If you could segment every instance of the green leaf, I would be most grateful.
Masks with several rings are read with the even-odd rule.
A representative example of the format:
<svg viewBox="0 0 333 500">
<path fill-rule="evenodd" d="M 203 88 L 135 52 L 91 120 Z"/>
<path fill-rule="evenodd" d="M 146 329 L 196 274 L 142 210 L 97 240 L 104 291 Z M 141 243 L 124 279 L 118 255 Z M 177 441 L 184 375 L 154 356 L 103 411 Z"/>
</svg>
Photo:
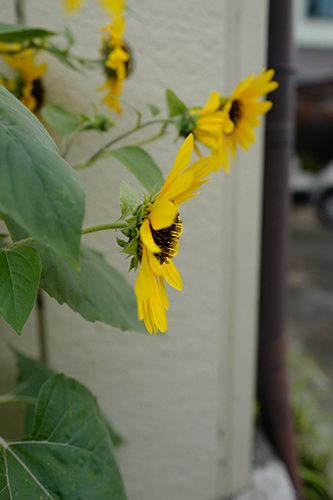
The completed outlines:
<svg viewBox="0 0 333 500">
<path fill-rule="evenodd" d="M 160 112 L 160 110 L 154 105 L 148 102 L 147 102 L 143 101 L 150 110 L 153 116 L 155 116 L 159 114 Z"/>
<path fill-rule="evenodd" d="M 17 385 L 10 393 L 13 397 L 13 401 L 25 406 L 25 435 L 28 435 L 32 430 L 34 421 L 36 405 L 39 392 L 42 386 L 55 372 L 41 362 L 25 355 L 16 349 L 12 348 L 16 358 L 17 370 L 18 370 Z M 105 419 L 105 423 L 107 427 L 113 443 L 115 447 L 119 446 L 124 443 L 124 439 L 115 431 Z"/>
<path fill-rule="evenodd" d="M 114 454 L 114 450 L 108 429 L 95 398 L 83 385 L 62 375 L 53 375 L 42 387 L 38 400 L 33 431 L 31 435 L 21 440 L 7 442 L 0 437 L 0 498 L 32 500 L 58 500 L 62 499 L 71 500 L 85 499 L 104 500 L 126 500 L 126 494 Z"/>
<path fill-rule="evenodd" d="M 32 430 L 35 414 L 36 404 L 39 392 L 42 386 L 55 372 L 39 361 L 24 355 L 17 350 L 13 349 L 16 358 L 17 370 L 18 368 L 17 386 L 10 392 L 13 397 L 13 402 L 17 402 L 25 406 L 25 415 L 24 432 L 27 436 Z"/>
<path fill-rule="evenodd" d="M 120 197 L 119 201 L 121 210 L 123 217 L 125 217 L 131 214 L 134 214 L 136 210 L 140 204 L 140 198 L 136 192 L 133 188 L 123 181 L 120 186 Z"/>
<path fill-rule="evenodd" d="M 37 28 L 25 27 L 21 25 L 2 23 L 0 23 L 0 41 L 8 43 L 19 43 L 36 38 L 43 38 L 54 35 L 57 33 L 46 30 Z"/>
<path fill-rule="evenodd" d="M 148 192 L 152 191 L 155 185 L 157 193 L 162 187 L 164 180 L 160 170 L 150 155 L 141 148 L 134 146 L 126 146 L 121 148 L 113 150 L 106 150 L 104 151 L 119 161 L 134 175 Z"/>
<path fill-rule="evenodd" d="M 1 242 L 7 238 L 8 238 L 9 235 L 7 234 L 2 234 L 1 232 L 0 237 L 0 242 Z"/>
<path fill-rule="evenodd" d="M 24 325 L 28 318 L 35 303 L 41 272 L 41 261 L 37 250 L 28 246 L 8 250 L 0 249 L 0 314 L 11 327 L 20 335 Z"/>
<path fill-rule="evenodd" d="M 50 105 L 42 107 L 41 113 L 44 119 L 54 128 L 59 132 L 61 136 L 65 136 L 70 134 L 74 132 L 79 127 L 80 123 L 80 119 L 76 116 L 70 113 L 60 106 L 58 105 Z"/>
<path fill-rule="evenodd" d="M 82 224 L 85 206 L 85 188 L 80 176 L 61 158 L 53 141 L 45 129 L 33 114 L 24 106 L 7 90 L 0 86 L 0 155 L 1 159 L 0 168 L 0 212 L 4 217 L 8 216 L 24 232 L 49 247 L 75 268 L 79 268 L 79 253 Z"/>
<path fill-rule="evenodd" d="M 169 110 L 169 116 L 172 117 L 183 114 L 187 111 L 187 108 L 183 102 L 178 98 L 174 92 L 167 88 L 166 93 L 167 102 Z"/>
<path fill-rule="evenodd" d="M 136 299 L 132 288 L 118 272 L 106 262 L 102 254 L 83 246 L 81 252 L 81 271 L 77 272 L 55 254 L 44 247 L 39 246 L 43 267 L 40 286 L 52 297 L 62 304 L 66 302 L 68 306 L 88 321 L 100 321 L 123 330 L 134 330 L 146 333 L 145 325 L 137 319 L 137 308 Z"/>
</svg>

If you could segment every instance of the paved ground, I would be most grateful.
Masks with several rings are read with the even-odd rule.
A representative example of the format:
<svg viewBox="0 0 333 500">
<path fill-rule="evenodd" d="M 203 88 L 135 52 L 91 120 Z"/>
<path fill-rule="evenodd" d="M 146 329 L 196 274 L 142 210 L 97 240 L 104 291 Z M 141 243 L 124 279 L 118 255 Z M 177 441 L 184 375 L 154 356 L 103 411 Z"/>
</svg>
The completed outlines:
<svg viewBox="0 0 333 500">
<path fill-rule="evenodd" d="M 291 238 L 290 263 L 288 277 L 288 329 L 292 340 L 300 343 L 308 354 L 310 354 L 322 365 L 333 381 L 333 230 L 323 227 L 317 219 L 315 211 L 310 207 L 293 208 L 291 220 Z"/>
</svg>

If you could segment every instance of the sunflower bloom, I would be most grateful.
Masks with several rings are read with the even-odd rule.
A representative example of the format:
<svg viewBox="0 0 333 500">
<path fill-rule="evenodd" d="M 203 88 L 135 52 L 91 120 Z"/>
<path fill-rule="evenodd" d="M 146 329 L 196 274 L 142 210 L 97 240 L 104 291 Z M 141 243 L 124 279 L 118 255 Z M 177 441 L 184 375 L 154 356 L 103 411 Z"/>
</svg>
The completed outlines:
<svg viewBox="0 0 333 500">
<path fill-rule="evenodd" d="M 211 150 L 212 154 L 217 156 L 217 161 L 215 170 L 219 170 L 220 166 L 226 163 L 226 149 L 222 139 L 222 131 L 225 126 L 227 118 L 226 114 L 221 111 L 221 99 L 219 93 L 215 91 L 212 91 L 204 107 L 190 110 L 190 114 L 195 118 L 193 132 L 195 140 L 196 141 L 203 144 Z M 194 148 L 199 157 L 203 157 L 195 141 Z"/>
<path fill-rule="evenodd" d="M 174 288 L 178 290 L 182 290 L 182 279 L 172 259 L 177 255 L 179 246 L 178 240 L 182 232 L 182 222 L 179 215 L 179 206 L 199 194 L 197 190 L 210 179 L 206 177 L 215 169 L 216 157 L 210 156 L 199 160 L 189 166 L 193 145 L 193 137 L 191 133 L 184 142 L 177 155 L 172 169 L 167 177 L 160 193 L 144 206 L 140 225 L 138 246 L 140 253 L 140 268 L 136 282 L 135 291 L 137 299 L 139 320 L 143 320 L 149 332 L 156 334 L 158 330 L 165 332 L 167 328 L 167 321 L 166 310 L 169 306 L 165 285 L 165 281 Z"/>
<path fill-rule="evenodd" d="M 122 39 L 125 25 L 123 17 L 121 16 L 115 20 L 114 25 L 108 24 L 102 29 L 103 34 L 102 39 L 102 46 L 101 50 L 104 61 L 103 63 L 105 72 L 107 79 L 104 85 L 100 86 L 97 90 L 99 91 L 106 90 L 108 91 L 102 102 L 107 104 L 111 109 L 115 109 L 119 113 L 121 113 L 121 109 L 120 102 L 113 97 L 120 97 L 124 79 L 127 77 L 127 64 L 130 58 L 129 54 Z"/>
<path fill-rule="evenodd" d="M 119 16 L 121 16 L 125 8 L 125 0 L 97 0 L 102 10 L 106 11 L 110 17 L 115 19 Z M 86 2 L 86 0 L 62 0 L 63 8 L 70 14 L 74 14 L 78 12 L 83 6 Z"/>
<path fill-rule="evenodd" d="M 38 65 L 35 64 L 35 60 L 36 52 L 31 49 L 27 49 L 17 54 L 10 54 L 1 56 L 6 62 L 16 73 L 16 78 L 10 79 L 2 78 L 0 83 L 13 93 L 30 111 L 35 112 L 40 103 L 34 94 L 41 93 L 41 89 L 40 78 L 44 75 L 47 70 L 47 64 L 43 63 Z"/>
<path fill-rule="evenodd" d="M 266 114 L 271 108 L 273 103 L 270 101 L 259 101 L 259 98 L 273 91 L 279 86 L 278 82 L 272 80 L 275 73 L 273 69 L 268 70 L 264 69 L 258 76 L 250 75 L 246 80 L 239 83 L 231 96 L 227 100 L 222 108 L 222 111 L 225 117 L 223 128 L 223 133 L 221 149 L 228 149 L 234 162 L 236 158 L 236 148 L 238 143 L 246 151 L 251 144 L 256 142 L 256 137 L 253 128 L 259 126 L 261 122 L 258 118 L 258 115 Z M 223 165 L 227 170 L 229 167 L 228 157 L 226 153 L 223 158 Z"/>
</svg>

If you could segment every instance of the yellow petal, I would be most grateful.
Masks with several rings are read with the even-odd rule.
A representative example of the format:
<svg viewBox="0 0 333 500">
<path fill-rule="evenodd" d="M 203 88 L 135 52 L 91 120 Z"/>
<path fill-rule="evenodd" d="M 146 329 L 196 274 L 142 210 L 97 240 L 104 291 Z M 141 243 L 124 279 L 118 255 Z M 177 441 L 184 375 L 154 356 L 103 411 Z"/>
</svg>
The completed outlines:
<svg viewBox="0 0 333 500">
<path fill-rule="evenodd" d="M 200 158 L 202 158 L 202 155 L 196 143 L 194 143 L 194 149 L 196 153 L 199 157 Z"/>
<path fill-rule="evenodd" d="M 163 195 L 171 181 L 177 177 L 188 165 L 190 162 L 192 153 L 193 145 L 193 134 L 189 134 L 180 148 L 177 155 L 173 166 L 165 181 L 164 185 L 158 199 L 163 197 Z"/>
<path fill-rule="evenodd" d="M 180 175 L 169 185 L 164 194 L 164 195 L 168 200 L 172 200 L 183 192 L 187 190 L 191 184 L 193 180 L 193 175 L 191 172 L 187 171 Z"/>
<path fill-rule="evenodd" d="M 163 303 L 164 307 L 168 310 L 169 308 L 169 303 L 167 295 L 164 281 L 163 277 L 158 276 L 158 282 L 160 290 Z"/>
<path fill-rule="evenodd" d="M 163 271 L 162 270 L 162 266 L 158 259 L 157 259 L 153 253 L 149 252 L 148 253 L 148 258 L 150 267 L 153 272 L 158 275 L 162 275 Z"/>
<path fill-rule="evenodd" d="M 153 282 L 154 276 L 151 270 L 149 265 L 147 251 L 144 246 L 143 250 L 140 268 L 137 278 L 135 286 L 135 292 L 137 299 L 142 301 L 147 300 L 152 296 L 153 292 Z"/>
<path fill-rule="evenodd" d="M 153 204 L 150 212 L 149 217 L 151 224 L 154 230 L 158 230 L 169 227 L 174 223 L 176 217 L 178 212 L 178 208 L 172 202 L 167 199 L 157 199 Z"/>
<path fill-rule="evenodd" d="M 202 109 L 200 114 L 202 115 L 206 114 L 211 113 L 218 110 L 221 104 L 219 93 L 215 91 L 212 91 L 205 105 Z"/>
<path fill-rule="evenodd" d="M 182 288 L 182 280 L 179 272 L 176 267 L 172 261 L 171 260 L 168 264 L 164 263 L 162 266 L 162 270 L 164 279 L 166 280 L 169 285 L 176 289 L 181 290 Z"/>
<path fill-rule="evenodd" d="M 141 225 L 140 230 L 140 237 L 143 244 L 149 251 L 153 253 L 158 253 L 162 251 L 154 241 L 151 230 L 150 225 L 150 223 L 149 219 L 145 219 Z"/>
<path fill-rule="evenodd" d="M 81 9 L 86 0 L 63 0 L 63 6 L 69 13 L 73 13 Z"/>
</svg>

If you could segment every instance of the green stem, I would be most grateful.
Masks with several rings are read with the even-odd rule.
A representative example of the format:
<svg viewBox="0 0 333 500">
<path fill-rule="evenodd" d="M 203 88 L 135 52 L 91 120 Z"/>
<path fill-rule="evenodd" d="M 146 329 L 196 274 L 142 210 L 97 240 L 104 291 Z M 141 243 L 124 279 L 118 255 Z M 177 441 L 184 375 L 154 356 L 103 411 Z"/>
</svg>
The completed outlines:
<svg viewBox="0 0 333 500">
<path fill-rule="evenodd" d="M 81 235 L 83 235 L 104 230 L 115 229 L 123 229 L 128 227 L 128 223 L 125 221 L 116 221 L 97 225 L 92 226 L 82 229 Z M 27 245 L 40 243 L 39 241 L 31 237 L 30 237 L 15 242 L 2 248 L 2 250 L 11 250 L 23 246 Z"/>
<path fill-rule="evenodd" d="M 31 244 L 37 243 L 39 242 L 35 239 L 31 237 L 29 237 L 15 242 L 11 244 L 4 247 L 3 246 L 3 250 L 10 250 L 23 246 Z"/>
<path fill-rule="evenodd" d="M 137 147 L 146 144 L 150 143 L 158 139 L 166 134 L 166 132 L 165 132 L 167 124 L 165 124 L 162 128 L 160 132 L 146 139 L 137 142 L 132 144 L 132 146 L 136 146 Z"/>
<path fill-rule="evenodd" d="M 82 231 L 82 235 L 91 233 L 104 230 L 113 229 L 123 229 L 128 227 L 128 223 L 124 221 L 114 221 L 116 222 L 112 222 L 93 226 L 88 227 L 83 229 Z"/>
<path fill-rule="evenodd" d="M 152 120 L 147 122 L 143 124 L 140 124 L 128 131 L 122 134 L 116 138 L 110 141 L 102 148 L 101 148 L 87 160 L 87 162 L 80 164 L 80 168 L 85 168 L 82 166 L 89 166 L 93 163 L 98 160 L 100 156 L 104 151 L 106 149 L 113 145 L 117 142 L 127 137 L 135 132 L 144 128 L 148 126 L 153 125 L 159 123 L 167 124 L 173 122 L 173 120 L 167 119 L 159 119 L 157 120 Z"/>
<path fill-rule="evenodd" d="M 1 395 L 0 398 L 0 404 L 5 403 L 12 402 L 28 404 L 35 404 L 37 400 L 36 398 L 27 396 L 23 396 L 12 394 L 8 393 L 10 394 Z"/>
</svg>

